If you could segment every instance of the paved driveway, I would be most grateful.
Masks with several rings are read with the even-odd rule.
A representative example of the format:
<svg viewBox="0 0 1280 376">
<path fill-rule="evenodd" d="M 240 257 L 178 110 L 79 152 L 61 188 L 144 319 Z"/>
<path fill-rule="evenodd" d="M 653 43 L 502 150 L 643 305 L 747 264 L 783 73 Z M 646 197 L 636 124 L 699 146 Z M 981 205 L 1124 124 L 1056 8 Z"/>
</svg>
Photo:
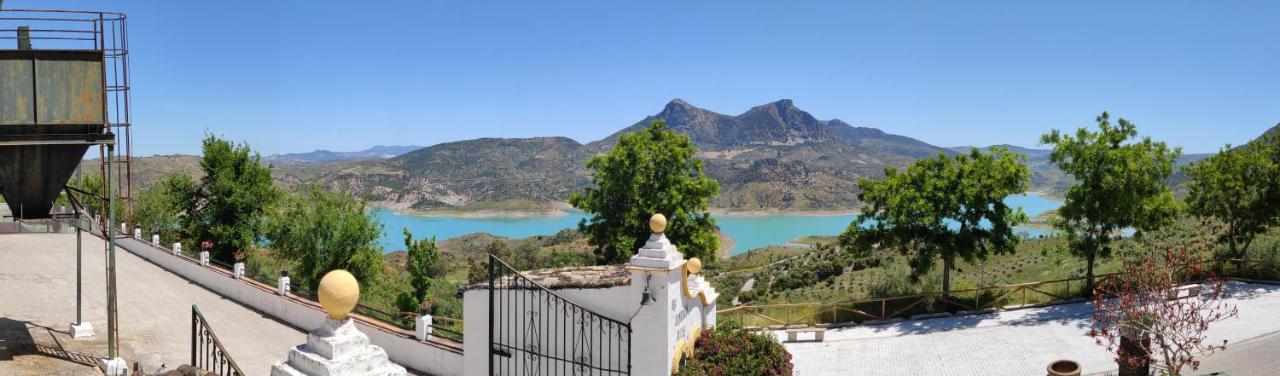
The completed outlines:
<svg viewBox="0 0 1280 376">
<path fill-rule="evenodd" d="M 1047 307 L 974 315 L 828 330 L 824 343 L 786 343 L 786 348 L 792 354 L 797 375 L 1044 375 L 1047 364 L 1058 359 L 1072 359 L 1081 363 L 1085 374 L 1100 374 L 1116 370 L 1114 359 L 1088 336 L 1093 307 L 1091 303 L 1074 303 Z M 1210 342 L 1226 339 L 1231 342 L 1227 351 L 1210 357 L 1196 374 L 1228 369 L 1233 376 L 1280 376 L 1280 329 L 1280 286 L 1234 283 L 1230 286 L 1231 302 L 1239 307 L 1239 317 L 1217 324 L 1209 329 Z M 785 339 L 784 332 L 774 332 L 779 339 Z"/>
<path fill-rule="evenodd" d="M 75 236 L 71 234 L 0 234 L 0 375 L 60 375 L 101 374 L 91 365 L 106 353 L 104 241 L 88 234 L 84 236 L 84 318 L 94 326 L 97 336 L 91 340 L 71 340 L 66 332 L 75 315 Z M 117 250 L 121 352 L 129 363 L 140 362 L 147 371 L 164 364 L 171 367 L 190 362 L 191 304 L 197 304 L 234 359 L 250 375 L 268 375 L 270 364 L 286 355 L 289 348 L 305 342 L 305 333 L 224 298 L 123 250 Z"/>
</svg>

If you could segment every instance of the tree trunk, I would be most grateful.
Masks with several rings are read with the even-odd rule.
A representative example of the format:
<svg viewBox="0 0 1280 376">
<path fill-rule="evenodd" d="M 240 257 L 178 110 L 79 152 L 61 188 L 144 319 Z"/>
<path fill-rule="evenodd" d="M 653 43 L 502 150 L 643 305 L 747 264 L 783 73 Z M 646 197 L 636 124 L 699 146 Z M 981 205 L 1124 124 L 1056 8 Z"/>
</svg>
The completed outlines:
<svg viewBox="0 0 1280 376">
<path fill-rule="evenodd" d="M 1087 269 L 1086 282 L 1085 297 L 1093 297 L 1094 277 L 1094 263 L 1096 255 L 1096 250 L 1089 253 L 1086 258 L 1087 262 Z"/>
<path fill-rule="evenodd" d="M 943 292 L 944 306 L 949 303 L 944 302 L 950 299 L 950 272 L 952 268 L 952 262 L 944 259 L 943 284 L 942 288 Z"/>
<path fill-rule="evenodd" d="M 1150 335 L 1139 330 L 1133 330 L 1129 328 L 1121 328 L 1121 341 L 1120 346 L 1124 353 L 1129 354 L 1134 357 L 1138 357 L 1145 358 L 1145 361 L 1137 365 L 1132 365 L 1126 360 L 1122 358 L 1117 358 L 1118 371 L 1117 376 L 1146 376 L 1150 375 Z"/>
</svg>

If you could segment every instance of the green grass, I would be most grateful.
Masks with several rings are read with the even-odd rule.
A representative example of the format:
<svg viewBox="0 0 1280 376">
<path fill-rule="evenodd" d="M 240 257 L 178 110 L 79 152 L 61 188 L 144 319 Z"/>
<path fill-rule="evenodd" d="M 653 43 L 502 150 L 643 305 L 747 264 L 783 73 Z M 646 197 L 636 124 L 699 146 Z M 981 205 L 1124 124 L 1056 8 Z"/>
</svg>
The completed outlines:
<svg viewBox="0 0 1280 376">
<path fill-rule="evenodd" d="M 823 320 L 866 320 L 865 316 L 852 313 L 852 309 L 880 313 L 879 303 L 869 306 L 831 308 L 831 303 L 939 292 L 941 288 L 941 263 L 926 274 L 912 279 L 904 257 L 894 253 L 879 254 L 870 260 L 856 260 L 834 248 L 815 247 L 808 249 L 769 248 L 736 256 L 719 267 L 709 269 L 711 280 L 721 294 L 720 309 L 731 309 L 734 296 L 747 305 L 808 304 L 768 310 L 767 316 L 787 319 L 814 318 L 815 312 Z M 992 286 L 984 291 L 955 293 L 952 300 L 968 306 L 998 306 L 1045 303 L 1064 297 L 1081 295 L 1084 289 L 1083 281 L 1060 282 L 1036 287 L 1036 289 L 1056 296 L 1001 286 L 1083 277 L 1086 273 L 1085 260 L 1069 252 L 1064 238 L 1025 239 L 1012 254 L 992 255 L 984 260 L 959 261 L 952 273 L 952 292 Z M 1167 228 L 1118 241 L 1111 257 L 1099 259 L 1095 265 L 1095 275 L 1118 272 L 1123 258 L 1165 248 L 1197 250 L 1205 258 L 1224 251 L 1216 242 L 1211 227 L 1194 218 L 1183 218 Z M 1249 259 L 1280 265 L 1280 227 L 1258 238 L 1249 252 Z M 843 273 L 825 278 L 814 276 L 812 272 L 817 266 L 833 262 L 844 265 Z M 917 305 L 903 314 L 925 313 L 951 309 L 938 300 Z M 744 282 L 755 278 L 755 288 L 750 292 L 738 294 Z M 749 325 L 769 324 L 766 320 L 744 315 Z M 832 242 L 832 238 L 816 238 L 808 240 L 813 244 Z M 893 304 L 907 304 L 909 301 L 889 301 L 887 310 L 894 311 Z"/>
</svg>

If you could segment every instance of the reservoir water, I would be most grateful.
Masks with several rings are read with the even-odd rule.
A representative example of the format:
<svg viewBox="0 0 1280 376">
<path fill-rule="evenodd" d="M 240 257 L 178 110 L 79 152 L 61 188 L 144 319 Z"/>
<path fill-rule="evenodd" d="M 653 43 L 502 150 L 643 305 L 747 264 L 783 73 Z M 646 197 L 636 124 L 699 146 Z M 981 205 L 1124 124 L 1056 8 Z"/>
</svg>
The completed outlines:
<svg viewBox="0 0 1280 376">
<path fill-rule="evenodd" d="M 579 221 L 585 217 L 582 212 L 573 211 L 561 216 L 529 217 L 466 217 L 405 215 L 382 209 L 374 209 L 374 216 L 384 223 L 384 233 L 380 240 L 384 251 L 404 250 L 402 228 L 407 228 L 418 237 L 433 236 L 440 240 L 478 232 L 484 232 L 503 237 L 520 238 L 539 235 L 551 235 L 563 229 L 576 227 Z M 855 215 L 823 215 L 769 214 L 765 215 L 723 215 L 715 216 L 717 224 L 736 243 L 730 253 L 735 254 L 771 245 L 783 245 L 797 238 L 812 235 L 839 235 L 849 224 Z M 1033 217 L 1059 207 L 1063 202 L 1033 195 L 1017 195 L 1005 199 L 1012 206 L 1020 207 L 1029 217 Z M 1047 234 L 1046 230 L 1018 227 L 1017 231 L 1033 236 Z"/>
</svg>

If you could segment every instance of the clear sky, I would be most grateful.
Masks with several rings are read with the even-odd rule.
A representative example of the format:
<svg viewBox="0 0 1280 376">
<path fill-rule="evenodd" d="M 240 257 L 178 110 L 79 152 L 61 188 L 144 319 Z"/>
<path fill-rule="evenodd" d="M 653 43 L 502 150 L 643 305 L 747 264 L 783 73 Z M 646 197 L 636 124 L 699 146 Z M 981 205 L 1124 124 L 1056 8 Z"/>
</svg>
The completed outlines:
<svg viewBox="0 0 1280 376">
<path fill-rule="evenodd" d="M 786 97 L 821 119 L 835 118 L 944 146 L 1003 143 L 1034 146 L 1045 130 L 1089 125 L 1102 110 L 1135 122 L 1140 132 L 1193 152 L 1212 152 L 1226 143 L 1242 144 L 1280 120 L 1280 4 L 1264 1 L 1043 2 L 663 1 L 395 1 L 56 1 L 5 0 L 5 8 L 73 8 L 113 10 L 128 13 L 134 94 L 135 146 L 138 155 L 198 152 L 198 141 L 206 130 L 249 144 L 265 154 L 319 149 L 356 150 L 377 144 L 429 144 L 480 137 L 567 136 L 587 143 L 657 112 L 673 97 L 721 113 L 736 114 L 754 106 Z"/>
</svg>

